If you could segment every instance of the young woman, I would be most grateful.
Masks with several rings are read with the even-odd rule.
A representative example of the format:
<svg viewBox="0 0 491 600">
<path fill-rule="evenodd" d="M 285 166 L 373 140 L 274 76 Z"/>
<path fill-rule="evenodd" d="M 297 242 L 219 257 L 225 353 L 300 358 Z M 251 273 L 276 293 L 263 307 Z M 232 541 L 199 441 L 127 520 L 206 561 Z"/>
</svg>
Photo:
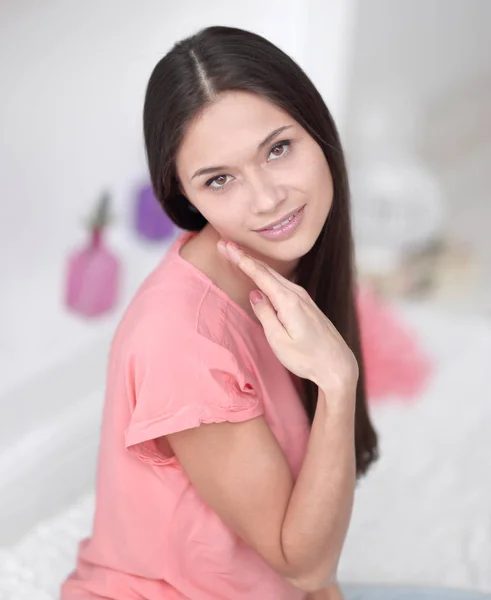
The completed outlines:
<svg viewBox="0 0 491 600">
<path fill-rule="evenodd" d="M 134 297 L 116 333 L 111 350 L 99 461 L 96 508 L 92 537 L 80 544 L 77 568 L 64 585 L 62 599 L 91 598 L 167 600 L 289 600 L 339 597 L 335 574 L 350 519 L 356 477 L 365 473 L 377 454 L 377 441 L 367 413 L 355 303 L 347 175 L 336 127 L 320 95 L 300 68 L 285 54 L 260 36 L 234 28 L 211 27 L 175 45 L 153 70 L 147 89 L 144 108 L 144 134 L 149 167 L 155 192 L 165 211 L 185 231 Z"/>
</svg>

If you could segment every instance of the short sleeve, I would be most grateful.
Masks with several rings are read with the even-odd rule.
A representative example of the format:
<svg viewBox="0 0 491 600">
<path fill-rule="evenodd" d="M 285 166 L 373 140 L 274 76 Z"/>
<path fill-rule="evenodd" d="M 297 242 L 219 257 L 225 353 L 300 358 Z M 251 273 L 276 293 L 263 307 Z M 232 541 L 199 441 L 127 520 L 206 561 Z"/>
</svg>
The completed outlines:
<svg viewBox="0 0 491 600">
<path fill-rule="evenodd" d="M 125 433 L 125 446 L 147 462 L 164 463 L 173 456 L 164 457 L 156 450 L 155 439 L 169 434 L 209 423 L 240 422 L 254 418 L 264 413 L 256 379 L 240 358 L 236 356 L 227 348 L 195 331 L 188 331 L 172 326 L 161 330 L 153 330 L 139 340 L 131 354 L 128 371 L 131 411 L 130 421 Z"/>
</svg>

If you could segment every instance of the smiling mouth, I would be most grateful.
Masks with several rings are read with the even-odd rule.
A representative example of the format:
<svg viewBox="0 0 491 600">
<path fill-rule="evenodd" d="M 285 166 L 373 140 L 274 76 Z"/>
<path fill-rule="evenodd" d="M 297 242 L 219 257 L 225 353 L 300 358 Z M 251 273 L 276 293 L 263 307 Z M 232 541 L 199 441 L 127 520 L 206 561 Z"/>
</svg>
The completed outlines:
<svg viewBox="0 0 491 600">
<path fill-rule="evenodd" d="M 304 207 L 305 205 L 289 213 L 279 221 L 277 221 L 263 228 L 254 230 L 258 232 L 270 230 L 276 230 L 281 228 L 288 224 Z"/>
</svg>

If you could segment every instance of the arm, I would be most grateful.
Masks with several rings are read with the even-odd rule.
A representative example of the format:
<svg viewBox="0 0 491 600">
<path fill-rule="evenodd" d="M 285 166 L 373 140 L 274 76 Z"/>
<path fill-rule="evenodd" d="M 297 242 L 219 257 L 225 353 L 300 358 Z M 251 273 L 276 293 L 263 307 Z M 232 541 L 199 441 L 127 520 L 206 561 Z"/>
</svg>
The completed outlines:
<svg viewBox="0 0 491 600">
<path fill-rule="evenodd" d="M 285 457 L 265 420 L 261 417 L 242 423 L 224 423 L 207 425 L 169 435 L 168 439 L 178 459 L 203 500 L 240 536 L 262 556 L 270 565 L 294 585 L 307 591 L 319 589 L 329 584 L 334 577 L 350 518 L 355 478 L 355 467 L 352 410 L 329 410 L 324 394 L 320 391 L 318 404 L 307 451 L 301 471 L 295 485 Z M 348 396 L 341 393 L 338 398 L 339 404 L 353 404 Z"/>
<path fill-rule="evenodd" d="M 328 586 L 334 579 L 351 516 L 356 477 L 354 433 L 354 392 L 347 390 L 339 394 L 339 403 L 327 404 L 324 392 L 319 393 L 318 404 L 305 459 L 300 473 L 291 495 L 282 529 L 282 546 L 291 564 L 298 565 L 299 571 L 293 578 L 293 583 L 309 592 Z M 331 394 L 330 401 L 335 400 Z"/>
<path fill-rule="evenodd" d="M 241 269 L 252 278 L 264 293 L 263 299 L 253 307 L 273 351 L 286 368 L 300 377 L 311 378 L 319 387 L 318 404 L 302 469 L 295 484 L 283 452 L 262 416 L 243 423 L 223 423 L 206 425 L 167 436 L 170 445 L 199 494 L 229 526 L 261 555 L 272 567 L 298 587 L 306 591 L 321 590 L 333 581 L 350 518 L 355 482 L 354 414 L 357 373 L 354 358 L 337 331 L 303 290 L 252 259 L 242 255 L 239 261 Z"/>
</svg>

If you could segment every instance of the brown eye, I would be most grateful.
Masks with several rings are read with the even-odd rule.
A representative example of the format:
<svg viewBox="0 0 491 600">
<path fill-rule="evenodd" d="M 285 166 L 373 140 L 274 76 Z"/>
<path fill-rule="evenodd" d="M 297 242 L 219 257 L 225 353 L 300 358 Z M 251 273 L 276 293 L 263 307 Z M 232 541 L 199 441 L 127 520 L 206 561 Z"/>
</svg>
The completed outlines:
<svg viewBox="0 0 491 600">
<path fill-rule="evenodd" d="M 216 191 L 221 189 L 225 187 L 228 183 L 231 176 L 227 175 L 219 175 L 209 180 L 205 183 L 206 187 L 209 187 Z"/>
<path fill-rule="evenodd" d="M 270 154 L 269 156 L 275 160 L 282 157 L 288 153 L 289 147 L 291 142 L 289 140 L 285 140 L 285 141 L 280 142 L 275 145 L 271 148 Z"/>
</svg>

